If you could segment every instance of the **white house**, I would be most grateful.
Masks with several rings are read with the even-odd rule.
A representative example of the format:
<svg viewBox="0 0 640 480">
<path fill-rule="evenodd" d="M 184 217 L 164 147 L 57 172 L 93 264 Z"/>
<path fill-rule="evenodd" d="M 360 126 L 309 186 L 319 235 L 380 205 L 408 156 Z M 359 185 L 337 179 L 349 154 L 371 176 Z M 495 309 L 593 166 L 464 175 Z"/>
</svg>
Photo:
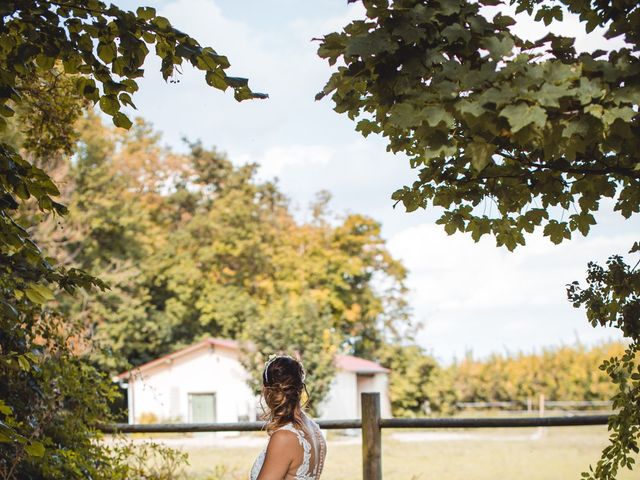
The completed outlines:
<svg viewBox="0 0 640 480">
<path fill-rule="evenodd" d="M 254 420 L 258 411 L 257 399 L 247 384 L 248 373 L 239 360 L 240 350 L 236 341 L 221 339 L 209 338 L 120 374 L 117 379 L 128 384 L 128 405 L 129 423 L 139 423 L 140 419 L 151 414 L 160 422 L 170 421 L 196 423 L 219 422 L 233 422 Z M 360 417 L 360 394 L 364 392 L 379 392 L 381 396 L 381 411 L 383 418 L 391 415 L 388 388 L 388 370 L 374 362 L 349 355 L 336 355 L 337 371 L 328 395 L 319 408 L 320 419 L 351 419 Z"/>
</svg>

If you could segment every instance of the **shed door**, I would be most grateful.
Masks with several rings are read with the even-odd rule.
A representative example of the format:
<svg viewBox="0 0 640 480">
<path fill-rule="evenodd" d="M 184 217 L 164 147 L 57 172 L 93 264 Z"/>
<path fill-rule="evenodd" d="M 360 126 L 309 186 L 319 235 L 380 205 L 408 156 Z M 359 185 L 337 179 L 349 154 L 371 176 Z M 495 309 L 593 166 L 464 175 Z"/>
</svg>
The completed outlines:
<svg viewBox="0 0 640 480">
<path fill-rule="evenodd" d="M 215 393 L 199 393 L 195 394 L 189 394 L 189 414 L 191 423 L 212 423 L 216 422 L 216 398 Z"/>
</svg>

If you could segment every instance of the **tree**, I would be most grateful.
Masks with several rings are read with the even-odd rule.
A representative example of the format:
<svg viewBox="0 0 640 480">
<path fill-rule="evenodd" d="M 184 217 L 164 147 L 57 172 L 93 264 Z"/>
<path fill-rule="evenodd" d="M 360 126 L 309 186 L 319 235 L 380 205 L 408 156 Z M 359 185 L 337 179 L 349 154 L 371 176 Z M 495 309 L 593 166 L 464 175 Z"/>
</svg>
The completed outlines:
<svg viewBox="0 0 640 480">
<path fill-rule="evenodd" d="M 94 358 L 100 367 L 111 373 L 143 363 L 207 335 L 242 339 L 248 330 L 255 331 L 263 321 L 272 326 L 273 306 L 310 304 L 330 320 L 332 346 L 341 350 L 375 359 L 381 346 L 411 329 L 406 306 L 403 266 L 388 253 L 377 222 L 370 218 L 355 214 L 333 218 L 328 210 L 328 193 L 313 207 L 314 217 L 310 222 L 297 221 L 286 198 L 275 183 L 255 179 L 256 165 L 235 166 L 224 154 L 193 142 L 185 155 L 160 147 L 160 137 L 141 119 L 127 132 L 104 126 L 97 116 L 90 114 L 79 122 L 79 144 L 59 182 L 67 186 L 64 201 L 71 207 L 63 230 L 52 220 L 38 224 L 33 236 L 65 265 L 100 275 L 113 286 L 109 291 L 82 300 L 60 298 L 60 309 L 67 317 L 81 323 L 106 350 L 95 349 Z M 264 344 L 261 355 L 270 348 Z"/>
<path fill-rule="evenodd" d="M 616 394 L 617 385 L 613 384 L 607 373 L 598 369 L 604 360 L 616 356 L 623 355 L 626 346 L 622 343 L 607 343 L 588 348 L 580 344 L 546 349 L 538 353 L 493 354 L 485 359 L 478 360 L 469 355 L 460 361 L 455 362 L 449 369 L 454 380 L 455 390 L 461 402 L 490 401 L 514 401 L 523 403 L 529 398 L 536 398 L 543 393 L 548 400 L 606 400 Z"/>
<path fill-rule="evenodd" d="M 435 359 L 428 355 L 418 345 L 398 343 L 390 343 L 381 348 L 381 363 L 390 369 L 390 380 L 389 391 L 393 417 L 408 417 L 421 416 L 426 413 L 449 414 L 454 411 L 458 394 L 454 389 L 453 377 L 449 371 L 440 367 Z"/>
<path fill-rule="evenodd" d="M 498 0 L 480 0 L 479 4 L 463 0 L 363 0 L 367 18 L 349 23 L 344 30 L 323 36 L 318 53 L 332 65 L 340 63 L 317 99 L 330 94 L 336 110 L 357 121 L 356 129 L 366 136 L 374 132 L 388 138 L 388 151 L 405 153 L 419 174 L 415 182 L 396 191 L 391 197 L 411 211 L 433 205 L 444 209 L 439 221 L 447 233 L 468 232 L 476 242 L 486 233 L 495 236 L 497 244 L 511 250 L 526 243 L 524 234 L 541 228 L 554 244 L 570 238 L 573 231 L 588 234 L 601 200 L 609 197 L 615 201 L 614 209 L 627 218 L 640 211 L 640 118 L 637 107 L 640 102 L 640 16 L 635 1 L 560 0 L 556 1 L 512 0 L 517 12 L 527 12 L 546 24 L 562 19 L 565 11 L 577 14 L 588 31 L 603 26 L 608 38 L 620 36 L 628 45 L 615 50 L 576 54 L 572 37 L 549 34 L 535 42 L 524 41 L 511 31 L 516 20 L 500 13 L 489 19 L 480 13 L 481 6 L 501 4 Z M 637 272 L 620 257 L 612 257 L 606 270 L 591 264 L 587 290 L 573 283 L 568 295 L 575 306 L 586 306 L 588 319 L 594 324 L 618 326 L 631 342 L 625 355 L 604 365 L 621 390 L 614 400 L 622 411 L 610 419 L 611 443 L 587 478 L 614 478 L 618 468 L 634 465 L 628 451 L 637 452 L 640 432 L 640 376 L 633 361 L 640 347 L 640 280 Z M 637 243 L 629 253 L 638 253 Z"/>
<path fill-rule="evenodd" d="M 0 4 L 0 127 L 8 131 L 0 143 L 0 474 L 4 478 L 130 478 L 127 464 L 113 459 L 108 449 L 95 442 L 97 421 L 108 420 L 108 404 L 115 394 L 108 380 L 80 355 L 84 330 L 61 316 L 51 302 L 57 289 L 71 294 L 79 289 L 105 289 L 107 284 L 77 268 L 65 268 L 44 253 L 32 239 L 30 229 L 36 208 L 40 215 L 65 215 L 68 208 L 54 200 L 61 192 L 47 172 L 74 142 L 72 125 L 87 101 L 98 105 L 119 127 L 130 128 L 131 122 L 121 110 L 126 105 L 134 107 L 132 99 L 150 44 L 155 46 L 164 79 L 173 77 L 176 67 L 187 61 L 205 73 L 207 84 L 222 90 L 233 88 L 236 99 L 265 98 L 251 91 L 246 80 L 226 75 L 229 61 L 210 48 L 202 48 L 195 39 L 173 28 L 167 19 L 157 15 L 152 8 L 140 8 L 134 14 L 96 0 L 9 0 Z M 13 115 L 22 116 L 25 135 L 8 125 Z"/>
<path fill-rule="evenodd" d="M 263 319 L 255 322 L 243 333 L 244 347 L 243 362 L 251 374 L 251 386 L 256 394 L 260 394 L 262 386 L 262 373 L 269 354 L 287 354 L 295 356 L 303 363 L 306 373 L 305 383 L 310 386 L 306 400 L 308 410 L 314 415 L 318 414 L 318 407 L 328 394 L 335 371 L 334 361 L 339 342 L 331 326 L 332 320 L 328 313 L 323 313 L 311 298 L 298 298 L 286 299 L 269 307 Z"/>
</svg>

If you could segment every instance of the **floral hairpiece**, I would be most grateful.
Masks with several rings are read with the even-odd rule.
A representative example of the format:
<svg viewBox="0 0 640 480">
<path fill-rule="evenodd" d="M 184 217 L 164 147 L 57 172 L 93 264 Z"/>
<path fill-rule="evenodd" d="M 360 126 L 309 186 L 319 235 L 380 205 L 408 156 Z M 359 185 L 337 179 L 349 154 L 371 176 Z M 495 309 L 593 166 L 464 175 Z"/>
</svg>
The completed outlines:
<svg viewBox="0 0 640 480">
<path fill-rule="evenodd" d="M 264 372 L 265 380 L 267 384 L 269 383 L 268 374 L 268 369 L 271 364 L 271 363 L 281 356 L 275 354 L 271 354 L 268 358 L 268 359 L 265 363 Z"/>
</svg>

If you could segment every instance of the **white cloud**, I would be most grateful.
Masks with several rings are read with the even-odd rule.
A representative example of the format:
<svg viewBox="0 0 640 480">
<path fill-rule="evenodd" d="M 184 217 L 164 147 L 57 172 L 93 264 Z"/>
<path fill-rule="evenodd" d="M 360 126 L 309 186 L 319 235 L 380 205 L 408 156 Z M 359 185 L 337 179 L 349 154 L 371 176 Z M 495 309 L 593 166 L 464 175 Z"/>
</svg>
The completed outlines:
<svg viewBox="0 0 640 480">
<path fill-rule="evenodd" d="M 241 163 L 254 162 L 260 164 L 259 176 L 266 180 L 281 176 L 288 169 L 292 167 L 298 167 L 306 169 L 324 168 L 332 159 L 334 152 L 330 147 L 323 145 L 289 145 L 285 146 L 277 146 L 266 149 L 263 154 L 257 157 L 253 157 L 247 154 L 239 155 L 235 160 Z"/>
<path fill-rule="evenodd" d="M 393 236 L 389 242 L 390 251 L 403 261 L 410 271 L 408 284 L 411 290 L 411 302 L 417 318 L 423 320 L 425 327 L 420 337 L 422 343 L 444 359 L 462 355 L 470 347 L 482 355 L 503 347 L 510 350 L 526 350 L 562 341 L 571 343 L 576 337 L 591 342 L 598 339 L 618 337 L 616 332 L 604 329 L 594 330 L 587 323 L 583 313 L 572 308 L 566 297 L 566 283 L 584 278 L 587 262 L 591 260 L 602 262 L 611 254 L 626 252 L 638 236 L 631 233 L 615 235 L 596 230 L 593 235 L 586 238 L 579 237 L 559 245 L 554 245 L 540 235 L 530 235 L 526 246 L 509 253 L 505 248 L 496 248 L 493 238 L 485 237 L 477 244 L 468 235 L 458 234 L 447 236 L 440 225 L 426 224 L 406 229 Z"/>
</svg>

